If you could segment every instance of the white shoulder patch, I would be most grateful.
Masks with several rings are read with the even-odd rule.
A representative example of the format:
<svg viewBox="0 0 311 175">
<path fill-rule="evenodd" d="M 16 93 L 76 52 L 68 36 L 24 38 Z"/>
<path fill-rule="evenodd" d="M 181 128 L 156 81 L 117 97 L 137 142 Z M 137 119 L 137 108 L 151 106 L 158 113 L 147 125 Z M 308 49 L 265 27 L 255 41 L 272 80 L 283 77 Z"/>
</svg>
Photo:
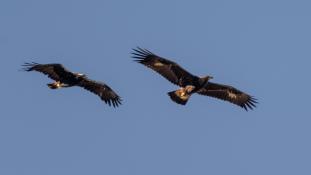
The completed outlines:
<svg viewBox="0 0 311 175">
<path fill-rule="evenodd" d="M 164 64 L 160 62 L 156 62 L 155 64 L 154 62 L 154 66 L 161 67 L 159 66 L 164 66 Z"/>
<path fill-rule="evenodd" d="M 228 96 L 233 99 L 236 99 L 237 97 L 237 95 L 233 93 L 229 92 L 228 91 Z"/>
</svg>

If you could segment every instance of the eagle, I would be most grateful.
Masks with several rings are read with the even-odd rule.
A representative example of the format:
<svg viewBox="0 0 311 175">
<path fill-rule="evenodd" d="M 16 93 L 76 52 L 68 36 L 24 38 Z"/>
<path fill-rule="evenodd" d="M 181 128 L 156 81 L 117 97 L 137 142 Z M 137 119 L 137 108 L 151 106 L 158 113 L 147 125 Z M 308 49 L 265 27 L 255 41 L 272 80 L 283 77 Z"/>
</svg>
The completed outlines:
<svg viewBox="0 0 311 175">
<path fill-rule="evenodd" d="M 122 100 L 120 96 L 112 90 L 109 86 L 104 83 L 95 81 L 90 79 L 84 74 L 71 72 L 65 68 L 62 64 L 40 64 L 35 62 L 27 63 L 27 62 L 22 65 L 23 66 L 23 70 L 28 72 L 31 71 L 36 71 L 44 74 L 55 81 L 55 82 L 47 84 L 47 86 L 51 89 L 57 89 L 70 87 L 74 86 L 78 86 L 83 88 L 99 96 L 104 102 L 110 106 L 117 107 L 120 105 Z"/>
<path fill-rule="evenodd" d="M 148 50 L 137 47 L 131 54 L 135 61 L 144 65 L 158 73 L 168 80 L 172 83 L 181 87 L 180 89 L 174 91 L 168 92 L 169 97 L 175 102 L 182 105 L 186 105 L 187 102 L 192 94 L 196 93 L 202 95 L 208 96 L 220 99 L 226 101 L 230 102 L 243 108 L 247 111 L 248 109 L 252 109 L 256 107 L 257 99 L 231 86 L 210 82 L 213 77 L 209 76 L 198 77 L 190 73 L 176 63 L 165 58 L 159 56 L 153 53 Z"/>
</svg>

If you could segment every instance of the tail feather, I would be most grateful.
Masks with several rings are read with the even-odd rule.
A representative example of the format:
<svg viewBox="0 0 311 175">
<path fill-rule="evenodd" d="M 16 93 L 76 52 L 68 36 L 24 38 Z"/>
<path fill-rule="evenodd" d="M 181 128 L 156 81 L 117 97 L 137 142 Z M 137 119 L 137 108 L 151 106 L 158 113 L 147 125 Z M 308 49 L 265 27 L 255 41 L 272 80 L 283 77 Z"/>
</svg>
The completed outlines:
<svg viewBox="0 0 311 175">
<path fill-rule="evenodd" d="M 177 103 L 182 105 L 186 105 L 186 104 L 189 99 L 191 95 L 191 94 L 186 93 L 184 89 L 179 89 L 179 90 L 168 92 L 169 97 L 170 95 L 171 100 L 172 100 Z"/>
<path fill-rule="evenodd" d="M 58 89 L 60 87 L 55 83 L 50 83 L 46 85 L 51 89 Z"/>
</svg>

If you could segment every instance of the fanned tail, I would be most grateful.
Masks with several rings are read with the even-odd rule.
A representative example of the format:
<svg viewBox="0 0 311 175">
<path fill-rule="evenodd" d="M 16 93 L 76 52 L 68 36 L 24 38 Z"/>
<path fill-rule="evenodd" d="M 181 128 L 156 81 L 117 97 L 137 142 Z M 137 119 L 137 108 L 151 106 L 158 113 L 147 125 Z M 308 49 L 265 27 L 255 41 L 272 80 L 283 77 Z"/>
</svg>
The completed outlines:
<svg viewBox="0 0 311 175">
<path fill-rule="evenodd" d="M 186 104 L 189 99 L 191 95 L 191 94 L 186 93 L 185 90 L 186 89 L 179 89 L 179 90 L 168 92 L 168 94 L 172 100 L 178 104 L 185 105 L 186 105 Z"/>
</svg>

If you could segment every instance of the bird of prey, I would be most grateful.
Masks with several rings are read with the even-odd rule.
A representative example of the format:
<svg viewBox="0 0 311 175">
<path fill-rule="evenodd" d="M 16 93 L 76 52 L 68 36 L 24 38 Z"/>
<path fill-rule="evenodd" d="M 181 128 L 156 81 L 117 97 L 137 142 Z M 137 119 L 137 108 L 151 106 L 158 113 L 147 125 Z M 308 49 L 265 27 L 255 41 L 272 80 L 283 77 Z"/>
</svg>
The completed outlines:
<svg viewBox="0 0 311 175">
<path fill-rule="evenodd" d="M 121 105 L 121 101 L 122 101 L 118 94 L 113 91 L 109 86 L 103 83 L 95 81 L 90 79 L 84 74 L 71 72 L 66 69 L 63 65 L 59 64 L 40 64 L 33 62 L 29 63 L 25 63 L 23 66 L 22 64 L 24 72 L 25 71 L 36 71 L 44 74 L 55 81 L 55 82 L 47 84 L 50 89 L 56 89 L 68 87 L 77 86 L 81 87 L 99 96 L 104 102 L 110 106 L 113 105 L 113 107 L 117 107 L 117 106 Z"/>
<path fill-rule="evenodd" d="M 184 105 L 186 104 L 192 94 L 197 93 L 201 95 L 209 96 L 230 102 L 243 108 L 247 111 L 248 109 L 252 109 L 256 107 L 257 99 L 231 86 L 220 84 L 210 82 L 209 80 L 213 78 L 212 76 L 208 76 L 200 77 L 194 75 L 190 73 L 176 63 L 165 58 L 159 56 L 153 53 L 148 50 L 137 47 L 136 49 L 133 49 L 132 56 L 136 62 L 140 63 L 155 71 L 161 75 L 172 83 L 181 87 L 180 89 L 173 91 L 167 93 L 173 101 L 179 104 Z"/>
</svg>

